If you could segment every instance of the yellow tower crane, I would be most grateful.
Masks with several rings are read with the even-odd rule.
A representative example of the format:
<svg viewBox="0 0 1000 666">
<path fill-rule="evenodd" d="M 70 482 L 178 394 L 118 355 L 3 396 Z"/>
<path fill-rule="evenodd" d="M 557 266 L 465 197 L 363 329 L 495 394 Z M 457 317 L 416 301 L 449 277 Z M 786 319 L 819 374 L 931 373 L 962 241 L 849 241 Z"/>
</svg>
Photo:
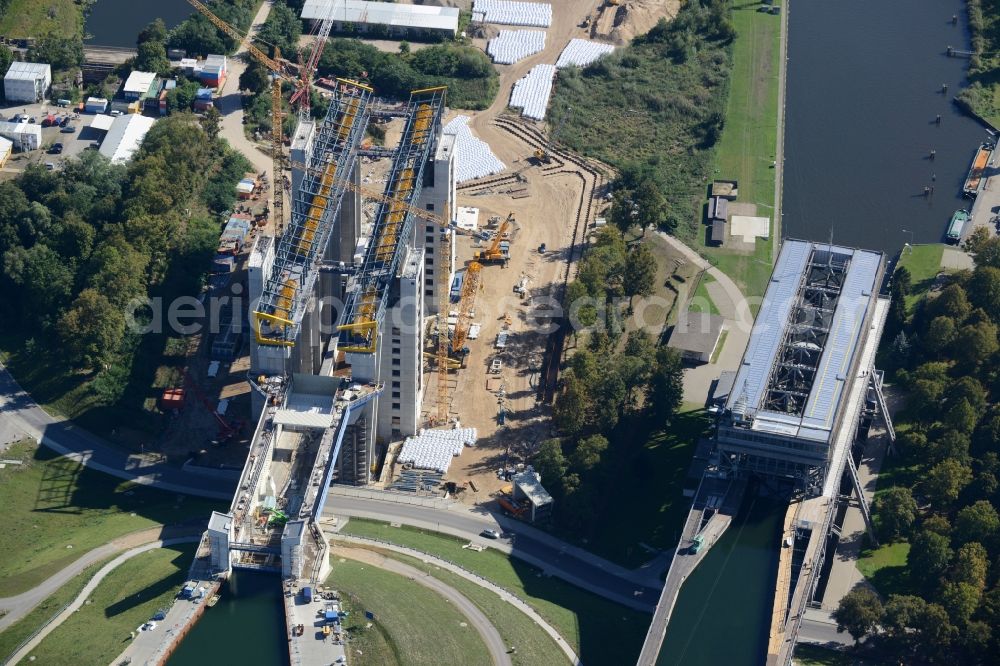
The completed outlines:
<svg viewBox="0 0 1000 666">
<path fill-rule="evenodd" d="M 272 58 L 255 46 L 250 38 L 217 16 L 204 4 L 198 0 L 187 0 L 193 7 L 219 29 L 241 44 L 245 44 L 249 53 L 272 73 L 271 101 L 272 105 L 271 115 L 272 129 L 271 133 L 272 181 L 273 192 L 272 207 L 275 226 L 279 232 L 284 226 L 283 172 L 284 158 L 282 146 L 283 138 L 282 81 L 288 81 L 294 86 L 308 85 L 308 79 L 296 77 L 289 73 L 287 61 L 281 60 L 279 48 L 274 46 L 275 54 Z"/>
</svg>

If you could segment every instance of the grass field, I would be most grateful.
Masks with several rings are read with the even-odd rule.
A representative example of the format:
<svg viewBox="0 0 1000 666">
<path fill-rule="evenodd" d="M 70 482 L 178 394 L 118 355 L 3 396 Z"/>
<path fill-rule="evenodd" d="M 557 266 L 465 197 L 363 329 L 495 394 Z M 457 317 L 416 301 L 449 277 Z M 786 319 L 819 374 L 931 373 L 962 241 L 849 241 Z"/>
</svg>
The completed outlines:
<svg viewBox="0 0 1000 666">
<path fill-rule="evenodd" d="M 8 9 L 0 18 L 0 35 L 13 38 L 31 37 L 36 38 L 51 36 L 67 38 L 82 34 L 83 26 L 83 18 L 81 6 L 72 0 L 46 0 L 42 2 L 35 0 L 12 0 Z"/>
<path fill-rule="evenodd" d="M 5 507 L 6 533 L 0 544 L 0 596 L 11 596 L 27 590 L 69 564 L 90 550 L 128 533 L 162 524 L 179 523 L 191 518 L 205 518 L 220 505 L 208 501 L 180 496 L 128 483 L 87 469 L 72 460 L 59 457 L 49 449 L 22 441 L 4 453 L 4 458 L 23 460 L 23 465 L 8 465 L 0 471 L 0 505 Z"/>
<path fill-rule="evenodd" d="M 704 312 L 710 314 L 719 314 L 719 310 L 708 292 L 707 285 L 716 281 L 711 275 L 705 273 L 702 277 L 689 304 L 689 311 L 694 312 Z"/>
<path fill-rule="evenodd" d="M 379 550 L 382 554 L 405 563 L 431 575 L 454 588 L 469 599 L 490 619 L 506 643 L 517 647 L 517 653 L 510 655 L 514 666 L 545 666 L 569 663 L 564 654 L 550 637 L 526 615 L 491 591 L 448 571 L 414 558 L 387 550 Z"/>
<path fill-rule="evenodd" d="M 715 150 L 714 173 L 715 177 L 735 179 L 739 182 L 738 202 L 757 204 L 759 215 L 772 217 L 771 240 L 757 240 L 754 252 L 747 254 L 723 248 L 705 247 L 699 248 L 712 262 L 736 281 L 747 297 L 762 296 L 770 271 L 772 258 L 773 239 L 781 235 L 773 221 L 774 203 L 774 171 L 771 167 L 776 155 L 780 38 L 781 17 L 757 12 L 757 4 L 743 3 L 733 7 L 732 19 L 738 35 L 733 45 L 733 64 L 724 130 Z"/>
<path fill-rule="evenodd" d="M 0 633 L 0 661 L 11 655 L 18 645 L 40 628 L 76 597 L 90 579 L 103 565 L 114 556 L 109 557 L 88 567 L 69 582 L 57 590 L 55 594 L 47 598 L 24 617 Z"/>
<path fill-rule="evenodd" d="M 906 298 L 907 309 L 910 309 L 925 295 L 932 285 L 940 269 L 944 248 L 944 244 L 922 244 L 912 246 L 912 251 L 904 251 L 900 256 L 898 266 L 907 268 L 911 275 L 912 291 Z"/>
<path fill-rule="evenodd" d="M 634 661 L 641 647 L 649 622 L 649 615 L 631 610 L 573 586 L 557 578 L 544 576 L 540 571 L 518 560 L 492 549 L 479 553 L 461 548 L 465 540 L 404 526 L 396 528 L 384 523 L 352 518 L 343 529 L 343 533 L 377 538 L 387 542 L 410 547 L 453 562 L 514 593 L 527 602 L 558 631 L 577 652 L 584 663 L 623 663 Z"/>
<path fill-rule="evenodd" d="M 178 591 L 186 577 L 196 544 L 187 544 L 143 553 L 127 561 L 110 573 L 95 589 L 89 601 L 44 639 L 32 653 L 37 663 L 59 664 L 80 663 L 80 655 L 86 655 L 88 663 L 110 663 L 129 643 L 129 634 L 159 610 L 167 607 Z"/>
<path fill-rule="evenodd" d="M 878 666 L 884 662 L 868 659 L 862 659 L 853 655 L 816 646 L 800 644 L 795 647 L 793 662 L 794 666 Z"/>
<path fill-rule="evenodd" d="M 422 664 L 489 664 L 491 659 L 485 644 L 476 630 L 459 611 L 437 593 L 400 575 L 350 560 L 335 560 L 328 584 L 350 599 L 354 608 L 363 612 L 351 612 L 348 629 L 352 638 L 352 663 L 375 666 Z M 373 627 L 367 630 L 363 611 L 371 611 L 375 616 Z M 358 660 L 354 658 L 358 649 L 363 653 Z"/>
<path fill-rule="evenodd" d="M 857 568 L 884 598 L 892 594 L 908 594 L 914 592 L 910 588 L 908 574 L 906 570 L 906 559 L 911 545 L 905 542 L 899 542 L 881 546 L 873 550 L 863 550 L 857 562 Z"/>
</svg>

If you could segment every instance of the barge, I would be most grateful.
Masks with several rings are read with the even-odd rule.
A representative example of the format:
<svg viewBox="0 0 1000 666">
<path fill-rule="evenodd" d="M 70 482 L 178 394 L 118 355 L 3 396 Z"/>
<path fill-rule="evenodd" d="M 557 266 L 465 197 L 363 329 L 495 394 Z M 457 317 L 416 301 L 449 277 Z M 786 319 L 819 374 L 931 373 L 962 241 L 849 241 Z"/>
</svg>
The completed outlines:
<svg viewBox="0 0 1000 666">
<path fill-rule="evenodd" d="M 963 193 L 967 196 L 975 197 L 982 186 L 984 179 L 984 175 L 986 168 L 990 163 L 993 152 L 995 148 L 994 144 L 984 142 L 978 149 L 971 166 L 964 184 Z"/>
<path fill-rule="evenodd" d="M 963 232 L 971 217 L 969 211 L 961 209 L 955 212 L 952 217 L 946 233 L 946 239 L 951 243 L 957 243 L 961 240 Z"/>
</svg>

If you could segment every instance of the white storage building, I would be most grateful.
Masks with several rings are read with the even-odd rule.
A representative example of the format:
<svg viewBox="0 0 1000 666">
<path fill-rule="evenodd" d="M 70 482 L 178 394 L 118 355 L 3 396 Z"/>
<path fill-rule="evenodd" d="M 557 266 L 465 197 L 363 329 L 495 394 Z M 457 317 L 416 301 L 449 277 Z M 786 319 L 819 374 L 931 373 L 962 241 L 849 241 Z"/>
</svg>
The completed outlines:
<svg viewBox="0 0 1000 666">
<path fill-rule="evenodd" d="M 14 148 L 21 151 L 35 150 L 39 148 L 42 140 L 41 125 L 23 122 L 22 123 L 4 122 L 0 122 L 0 136 L 7 139 L 12 142 Z"/>
<path fill-rule="evenodd" d="M 0 169 L 5 165 L 11 154 L 13 149 L 13 143 L 6 138 L 0 137 Z"/>
<path fill-rule="evenodd" d="M 51 69 L 50 64 L 21 62 L 15 61 L 10 66 L 4 78 L 4 91 L 7 101 L 35 103 L 44 99 L 51 84 Z"/>
<path fill-rule="evenodd" d="M 123 87 L 123 96 L 128 100 L 135 100 L 144 98 L 150 95 L 152 87 L 157 79 L 157 74 L 150 72 L 136 71 L 132 71 L 129 75 Z"/>
<path fill-rule="evenodd" d="M 453 38 L 458 34 L 459 8 L 377 2 L 362 0 L 306 0 L 301 13 L 301 19 L 321 20 L 332 16 L 335 31 L 343 31 L 349 23 L 358 33 L 367 33 L 375 26 L 384 26 L 392 36 L 433 36 Z"/>
<path fill-rule="evenodd" d="M 131 114 L 116 117 L 101 146 L 99 152 L 114 163 L 120 163 L 127 162 L 138 150 L 146 134 L 156 121 L 154 119 L 137 114 Z"/>
</svg>

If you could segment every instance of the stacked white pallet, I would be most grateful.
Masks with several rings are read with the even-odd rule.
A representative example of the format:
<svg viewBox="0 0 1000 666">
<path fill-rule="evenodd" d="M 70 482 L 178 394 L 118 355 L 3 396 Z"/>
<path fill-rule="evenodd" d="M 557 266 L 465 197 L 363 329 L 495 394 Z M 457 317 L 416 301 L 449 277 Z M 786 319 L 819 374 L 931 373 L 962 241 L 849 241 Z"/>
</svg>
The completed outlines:
<svg viewBox="0 0 1000 666">
<path fill-rule="evenodd" d="M 452 459 L 460 454 L 465 446 L 474 446 L 477 439 L 477 432 L 475 428 L 454 428 L 456 429 L 438 430 L 423 429 L 417 436 L 406 438 L 397 460 L 401 463 L 408 463 L 419 469 L 427 469 L 445 473 L 450 465 Z"/>
<path fill-rule="evenodd" d="M 482 14 L 485 22 L 509 25 L 515 25 L 535 27 L 550 27 L 552 19 L 552 4 L 544 3 L 521 2 L 510 0 L 474 0 L 472 9 L 473 15 Z"/>
<path fill-rule="evenodd" d="M 579 67 L 585 67 L 615 50 L 613 45 L 594 42 L 582 39 L 574 38 L 566 46 L 557 60 L 556 67 L 560 69 L 572 65 Z"/>
<path fill-rule="evenodd" d="M 488 42 L 487 52 L 496 64 L 513 64 L 524 58 L 544 50 L 545 42 L 545 31 L 533 30 L 501 30 L 498 36 Z"/>
<path fill-rule="evenodd" d="M 523 116 L 537 120 L 544 119 L 552 88 L 552 84 L 556 69 L 554 65 L 546 64 L 538 64 L 527 75 L 516 82 L 513 87 L 509 106 L 521 108 Z"/>
<path fill-rule="evenodd" d="M 468 126 L 471 117 L 463 115 L 457 116 L 443 128 L 443 133 L 455 135 L 455 167 L 456 179 L 459 183 L 483 177 L 501 172 L 506 169 L 506 165 L 496 157 L 487 143 L 476 137 Z"/>
</svg>

